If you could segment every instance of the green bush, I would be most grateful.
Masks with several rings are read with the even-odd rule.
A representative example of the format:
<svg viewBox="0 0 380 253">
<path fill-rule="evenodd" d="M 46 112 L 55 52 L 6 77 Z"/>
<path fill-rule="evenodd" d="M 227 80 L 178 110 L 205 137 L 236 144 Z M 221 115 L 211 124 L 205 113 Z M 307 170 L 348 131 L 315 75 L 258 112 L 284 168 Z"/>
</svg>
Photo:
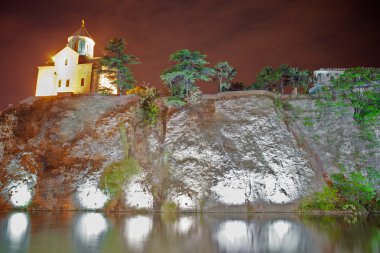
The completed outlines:
<svg viewBox="0 0 380 253">
<path fill-rule="evenodd" d="M 178 208 L 175 202 L 171 201 L 168 201 L 164 203 L 161 208 L 162 212 L 166 214 L 174 214 L 178 212 Z"/>
<path fill-rule="evenodd" d="M 113 163 L 106 168 L 103 172 L 102 176 L 101 176 L 99 185 L 102 190 L 112 197 L 119 195 L 126 180 L 130 178 L 141 170 L 138 161 L 133 158 L 127 158 L 121 161 Z"/>
<path fill-rule="evenodd" d="M 126 129 L 124 124 L 120 124 L 119 128 L 120 134 L 120 140 L 123 146 L 124 156 L 125 157 L 123 160 L 110 164 L 103 172 L 100 179 L 99 186 L 103 191 L 112 197 L 118 196 L 121 192 L 124 184 L 126 180 L 130 178 L 141 170 L 141 168 L 137 160 L 129 156 L 129 148 L 127 136 Z"/>
<path fill-rule="evenodd" d="M 317 210 L 328 211 L 335 210 L 340 208 L 340 199 L 338 194 L 338 190 L 332 187 L 325 186 L 322 192 L 317 192 L 311 197 L 304 200 L 301 204 L 301 209 L 306 210 Z"/>
<path fill-rule="evenodd" d="M 159 94 L 157 89 L 146 85 L 142 88 L 137 91 L 137 95 L 141 96 L 140 97 L 140 110 L 139 112 L 142 119 L 142 122 L 146 124 L 155 125 L 157 122 L 157 120 L 160 110 L 158 106 L 155 102 L 155 100 L 158 96 Z"/>
<path fill-rule="evenodd" d="M 181 99 L 181 98 L 173 96 L 169 97 L 165 100 L 165 102 L 166 106 L 171 107 L 181 108 L 182 107 L 186 105 L 186 102 Z"/>
<path fill-rule="evenodd" d="M 265 83 L 260 82 L 256 82 L 252 84 L 250 88 L 250 89 L 255 90 L 265 90 L 266 86 L 265 88 Z"/>
<path fill-rule="evenodd" d="M 334 188 L 336 188 L 348 204 L 351 204 L 358 208 L 361 206 L 363 206 L 369 211 L 377 205 L 378 198 L 376 192 L 376 186 L 379 185 L 380 177 L 380 173 L 372 168 L 366 168 L 366 175 L 358 171 L 348 173 L 348 177 L 344 175 L 345 171 L 344 167 L 341 167 L 341 172 L 332 174 L 331 178 L 333 182 Z"/>
</svg>

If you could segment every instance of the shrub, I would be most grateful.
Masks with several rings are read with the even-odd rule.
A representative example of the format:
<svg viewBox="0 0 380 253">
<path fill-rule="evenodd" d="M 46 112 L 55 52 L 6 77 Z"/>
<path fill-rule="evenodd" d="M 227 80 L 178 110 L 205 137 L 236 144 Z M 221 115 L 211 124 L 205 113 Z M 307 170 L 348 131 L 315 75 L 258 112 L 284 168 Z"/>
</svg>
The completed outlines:
<svg viewBox="0 0 380 253">
<path fill-rule="evenodd" d="M 340 206 L 340 199 L 338 194 L 338 190 L 332 187 L 325 186 L 322 192 L 318 192 L 316 193 L 311 197 L 304 200 L 301 204 L 301 209 L 306 210 L 311 210 L 315 209 L 325 211 L 329 211 L 338 209 Z"/>
<path fill-rule="evenodd" d="M 100 188 L 105 192 L 112 197 L 116 196 L 120 194 L 125 181 L 140 171 L 140 166 L 138 162 L 133 158 L 127 158 L 121 161 L 113 163 L 104 170 L 102 175 L 100 179 Z"/>
<path fill-rule="evenodd" d="M 227 89 L 224 90 L 226 91 L 238 91 L 245 90 L 245 87 L 243 82 L 233 82 L 229 85 L 231 86 Z"/>
<path fill-rule="evenodd" d="M 255 90 L 265 90 L 266 86 L 265 88 L 265 83 L 260 82 L 256 82 L 252 84 L 250 88 L 250 89 Z"/>
<path fill-rule="evenodd" d="M 348 177 L 344 175 L 345 170 L 344 167 L 341 167 L 341 172 L 332 174 L 331 178 L 333 182 L 333 186 L 338 190 L 341 195 L 346 201 L 348 204 L 352 204 L 356 207 L 364 206 L 369 212 L 377 202 L 376 191 L 376 186 L 379 182 L 380 176 L 378 172 L 371 168 L 367 168 L 367 175 L 363 174 L 358 171 L 348 173 Z"/>
<path fill-rule="evenodd" d="M 184 101 L 180 98 L 173 96 L 169 97 L 165 100 L 165 102 L 166 106 L 171 107 L 181 108 L 182 107 L 186 105 L 186 102 Z"/>
<path fill-rule="evenodd" d="M 174 214 L 178 212 L 178 208 L 175 202 L 171 201 L 168 201 L 164 203 L 161 208 L 162 212 L 166 214 Z"/>
<path fill-rule="evenodd" d="M 126 91 L 126 95 L 133 94 L 139 94 L 139 91 L 140 93 L 143 89 L 144 91 L 144 87 L 140 86 L 136 86 L 132 89 L 130 89 Z"/>
<path fill-rule="evenodd" d="M 124 124 L 120 124 L 119 128 L 120 134 L 120 140 L 123 146 L 124 156 L 125 157 L 123 160 L 110 164 L 103 172 L 100 179 L 99 186 L 103 191 L 112 197 L 114 197 L 120 194 L 123 186 L 126 180 L 130 178 L 141 170 L 141 168 L 137 160 L 129 156 L 129 147 L 127 138 L 126 129 Z"/>
<path fill-rule="evenodd" d="M 154 101 L 158 96 L 159 94 L 156 88 L 152 87 L 150 87 L 146 85 L 142 88 L 136 90 L 136 94 L 140 96 L 140 109 L 139 113 L 142 119 L 142 122 L 146 124 L 154 125 L 157 123 L 157 119 L 160 111 L 158 106 Z"/>
<path fill-rule="evenodd" d="M 199 102 L 202 97 L 202 91 L 197 87 L 193 87 L 193 88 L 190 92 L 188 97 L 183 100 L 188 104 L 193 105 L 199 103 Z"/>
</svg>

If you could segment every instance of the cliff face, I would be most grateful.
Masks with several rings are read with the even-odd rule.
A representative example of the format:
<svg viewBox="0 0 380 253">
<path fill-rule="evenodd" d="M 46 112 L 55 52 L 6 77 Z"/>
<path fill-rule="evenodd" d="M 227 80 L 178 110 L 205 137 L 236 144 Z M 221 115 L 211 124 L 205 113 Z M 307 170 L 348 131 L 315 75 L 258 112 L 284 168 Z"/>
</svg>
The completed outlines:
<svg viewBox="0 0 380 253">
<path fill-rule="evenodd" d="M 338 117 L 328 113 L 322 115 L 314 111 L 314 102 L 309 98 L 289 100 L 292 109 L 284 110 L 275 104 L 271 93 L 238 92 L 212 96 L 204 96 L 200 104 L 180 109 L 168 109 L 163 106 L 156 126 L 145 126 L 140 123 L 136 108 L 139 100 L 137 96 L 115 97 L 77 97 L 46 99 L 29 99 L 1 113 L 0 122 L 0 208 L 7 208 L 29 204 L 29 209 L 60 209 L 159 210 L 165 202 L 174 201 L 181 210 L 226 211 L 294 210 L 300 198 L 320 188 L 327 179 L 327 174 L 336 170 L 339 163 L 362 166 L 364 162 L 374 165 L 380 163 L 379 153 L 359 138 L 349 116 Z M 138 160 L 143 169 L 124 182 L 122 194 L 112 198 L 99 188 L 99 180 L 105 168 L 125 158 L 124 145 L 121 140 L 120 124 L 126 127 L 130 156 Z M 305 119 L 314 122 L 313 124 L 305 124 Z"/>
</svg>

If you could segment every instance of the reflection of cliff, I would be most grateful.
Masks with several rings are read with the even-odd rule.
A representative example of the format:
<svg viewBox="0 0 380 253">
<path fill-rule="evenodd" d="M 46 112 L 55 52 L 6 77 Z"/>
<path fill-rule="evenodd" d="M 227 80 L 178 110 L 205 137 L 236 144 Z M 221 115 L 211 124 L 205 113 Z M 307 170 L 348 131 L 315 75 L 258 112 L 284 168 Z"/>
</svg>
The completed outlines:
<svg viewBox="0 0 380 253">
<path fill-rule="evenodd" d="M 15 253 L 27 252 L 27 249 L 29 245 L 30 235 L 30 228 L 29 215 L 24 213 L 13 213 L 8 215 L 7 219 L 0 220 L 0 252 Z"/>
<path fill-rule="evenodd" d="M 95 213 L 90 212 L 86 213 L 82 213 L 76 216 L 73 222 L 72 229 L 73 227 L 72 240 L 76 247 L 78 252 L 88 253 L 92 253 L 101 252 L 101 246 L 108 230 L 108 223 L 105 218 L 101 213 Z"/>
<path fill-rule="evenodd" d="M 94 253 L 99 252 L 168 253 L 175 252 L 188 253 L 196 252 L 225 253 L 266 252 L 270 253 L 285 252 L 315 253 L 322 252 L 379 252 L 379 222 L 378 217 L 352 216 L 313 216 L 303 217 L 293 214 L 244 214 L 240 213 L 196 214 L 186 214 L 167 217 L 162 214 L 133 215 L 122 212 L 111 212 L 107 213 L 93 212 L 34 212 L 28 213 L 17 212 L 9 214 L 0 213 L 0 252 L 18 253 L 25 252 L 35 253 L 56 252 L 83 252 Z"/>
<path fill-rule="evenodd" d="M 316 155 L 327 171 L 334 170 L 339 162 L 356 163 L 361 159 L 353 159 L 371 153 L 356 137 L 350 119 L 325 114 L 314 126 L 308 127 L 302 124 L 303 118 L 308 115 L 315 118 L 320 117 L 311 110 L 313 103 L 309 98 L 288 101 L 294 106 L 287 113 L 288 117 L 294 116 L 290 125 L 276 108 L 271 93 L 239 92 L 205 97 L 199 105 L 178 109 L 163 108 L 156 127 L 143 127 L 138 121 L 135 110 L 139 98 L 135 96 L 113 97 L 93 96 L 41 99 L 30 98 L 0 114 L 0 204 L 2 208 L 11 207 L 32 200 L 30 209 L 93 209 L 104 208 L 109 198 L 98 187 L 99 179 L 103 170 L 110 164 L 120 161 L 124 158 L 123 144 L 120 140 L 120 124 L 126 125 L 131 155 L 143 166 L 143 171 L 125 182 L 122 195 L 107 208 L 125 210 L 144 208 L 149 210 L 159 209 L 162 203 L 168 200 L 175 201 L 181 210 L 227 210 L 236 211 L 255 210 L 293 210 L 299 198 L 319 188 L 323 181 L 322 176 L 315 163 Z M 379 153 L 371 156 L 370 163 L 380 164 Z M 308 150 L 302 143 L 302 137 L 308 144 Z"/>
<path fill-rule="evenodd" d="M 306 244 L 305 240 L 308 235 L 301 226 L 294 222 L 278 219 L 280 220 L 273 220 L 262 223 L 253 221 L 252 222 L 237 220 L 224 222 L 219 225 L 215 234 L 215 239 L 218 244 L 220 252 L 300 252 L 310 252 L 311 246 Z"/>
</svg>

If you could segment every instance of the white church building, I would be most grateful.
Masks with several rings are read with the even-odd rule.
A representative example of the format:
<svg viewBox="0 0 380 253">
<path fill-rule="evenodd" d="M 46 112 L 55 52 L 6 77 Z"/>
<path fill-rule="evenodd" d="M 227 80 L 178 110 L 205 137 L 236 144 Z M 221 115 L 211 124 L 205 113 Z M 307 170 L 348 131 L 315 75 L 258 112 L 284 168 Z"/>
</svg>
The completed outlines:
<svg viewBox="0 0 380 253">
<path fill-rule="evenodd" d="M 87 31 L 84 25 L 84 21 L 82 21 L 82 26 L 72 35 L 68 39 L 68 43 L 65 48 L 64 48 L 52 57 L 51 61 L 46 63 L 46 66 L 40 66 L 39 65 L 35 96 L 56 96 L 60 94 L 81 94 L 96 93 L 100 87 L 111 89 L 113 94 L 117 93 L 116 89 L 111 85 L 108 79 L 98 74 L 100 57 L 94 57 L 94 50 L 95 42 Z"/>
</svg>

